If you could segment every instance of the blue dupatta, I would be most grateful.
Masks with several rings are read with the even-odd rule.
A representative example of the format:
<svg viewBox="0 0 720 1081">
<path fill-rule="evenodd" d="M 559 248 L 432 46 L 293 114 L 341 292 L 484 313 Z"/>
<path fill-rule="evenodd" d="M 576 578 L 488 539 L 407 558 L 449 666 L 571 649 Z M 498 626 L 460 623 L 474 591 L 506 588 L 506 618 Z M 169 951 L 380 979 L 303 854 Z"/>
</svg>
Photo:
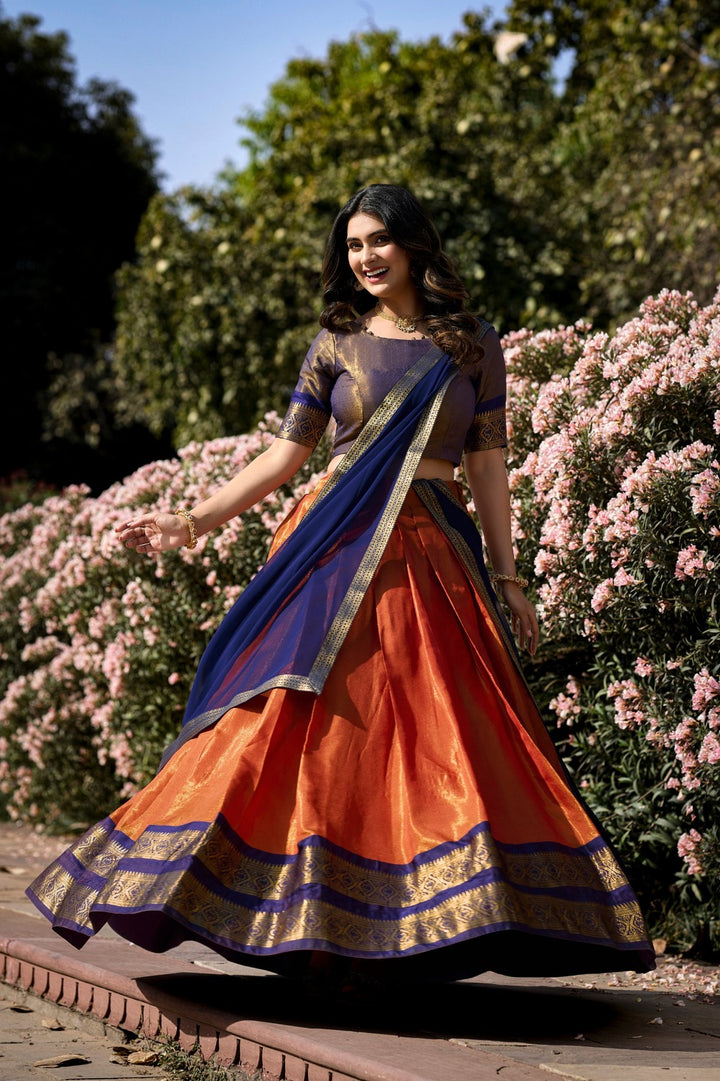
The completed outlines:
<svg viewBox="0 0 720 1081">
<path fill-rule="evenodd" d="M 179 735 L 165 752 L 160 769 L 184 743 L 217 721 L 226 711 L 275 686 L 320 693 L 379 562 L 430 435 L 446 390 L 460 369 L 434 344 L 392 388 L 317 496 L 304 518 L 248 585 L 216 631 L 200 661 Z"/>
</svg>

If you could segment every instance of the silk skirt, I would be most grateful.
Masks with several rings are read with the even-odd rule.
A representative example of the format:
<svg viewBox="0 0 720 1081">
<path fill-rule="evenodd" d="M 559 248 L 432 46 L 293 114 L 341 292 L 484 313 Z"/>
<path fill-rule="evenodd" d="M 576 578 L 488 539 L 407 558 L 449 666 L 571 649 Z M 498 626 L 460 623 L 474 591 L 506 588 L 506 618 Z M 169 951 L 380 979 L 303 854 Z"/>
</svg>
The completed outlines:
<svg viewBox="0 0 720 1081">
<path fill-rule="evenodd" d="M 321 694 L 274 688 L 225 713 L 214 725 L 185 743 L 145 788 L 87 833 L 38 877 L 27 893 L 59 933 L 79 947 L 105 924 L 146 949 L 162 952 L 190 938 L 204 942 L 228 958 L 291 975 L 301 974 L 314 950 L 364 959 L 390 978 L 458 979 L 489 969 L 514 976 L 653 968 L 655 962 L 637 900 L 615 855 L 567 776 L 499 625 L 449 539 L 411 487 L 373 579 Z M 314 498 L 313 492 L 302 500 L 274 537 L 277 546 L 301 520 Z"/>
</svg>

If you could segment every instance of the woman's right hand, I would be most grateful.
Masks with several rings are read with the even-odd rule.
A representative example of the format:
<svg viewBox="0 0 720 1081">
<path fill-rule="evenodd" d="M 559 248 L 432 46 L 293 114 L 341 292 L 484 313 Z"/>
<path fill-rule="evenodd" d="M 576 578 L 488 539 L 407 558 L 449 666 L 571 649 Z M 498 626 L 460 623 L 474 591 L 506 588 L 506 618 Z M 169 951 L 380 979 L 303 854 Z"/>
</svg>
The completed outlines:
<svg viewBox="0 0 720 1081">
<path fill-rule="evenodd" d="M 186 545 L 190 539 L 188 523 L 182 516 L 168 513 L 158 513 L 132 519 L 117 526 L 115 531 L 119 539 L 126 547 L 151 556 L 156 555 L 163 551 L 180 548 Z"/>
<path fill-rule="evenodd" d="M 539 626 L 535 608 L 527 598 L 521 588 L 515 583 L 506 581 L 500 584 L 502 596 L 511 614 L 511 622 L 513 631 L 518 638 L 520 647 L 528 650 L 531 656 L 535 655 L 539 641 Z"/>
</svg>

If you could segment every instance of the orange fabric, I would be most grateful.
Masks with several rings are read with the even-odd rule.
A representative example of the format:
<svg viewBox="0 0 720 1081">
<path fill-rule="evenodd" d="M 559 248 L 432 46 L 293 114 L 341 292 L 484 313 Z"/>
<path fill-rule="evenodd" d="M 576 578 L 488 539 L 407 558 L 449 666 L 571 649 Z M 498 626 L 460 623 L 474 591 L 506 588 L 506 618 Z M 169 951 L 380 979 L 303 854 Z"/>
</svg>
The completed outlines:
<svg viewBox="0 0 720 1081">
<path fill-rule="evenodd" d="M 510 844 L 552 842 L 576 847 L 595 838 L 598 831 L 566 783 L 551 740 L 489 614 L 463 570 L 456 553 L 419 498 L 410 491 L 380 565 L 321 696 L 277 688 L 230 712 L 179 750 L 158 776 L 111 818 L 134 840 L 151 824 L 166 825 L 213 821 L 221 812 L 245 843 L 269 853 L 293 854 L 300 840 L 317 834 L 365 858 L 402 864 L 442 842 L 458 839 L 486 820 L 496 840 Z M 276 544 L 296 525 L 313 500 L 311 494 L 279 529 Z"/>
</svg>

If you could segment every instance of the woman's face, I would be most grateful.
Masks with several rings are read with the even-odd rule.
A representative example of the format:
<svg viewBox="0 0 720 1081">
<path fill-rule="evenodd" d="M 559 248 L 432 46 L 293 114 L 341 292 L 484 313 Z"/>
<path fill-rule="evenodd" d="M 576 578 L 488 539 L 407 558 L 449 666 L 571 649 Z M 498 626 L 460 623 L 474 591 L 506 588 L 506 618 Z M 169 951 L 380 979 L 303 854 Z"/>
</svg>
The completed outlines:
<svg viewBox="0 0 720 1081">
<path fill-rule="evenodd" d="M 388 300 L 414 302 L 416 291 L 410 276 L 410 259 L 406 251 L 393 242 L 380 219 L 365 213 L 357 213 L 349 220 L 347 230 L 347 245 L 349 265 L 353 273 L 364 289 L 379 300 Z"/>
</svg>

